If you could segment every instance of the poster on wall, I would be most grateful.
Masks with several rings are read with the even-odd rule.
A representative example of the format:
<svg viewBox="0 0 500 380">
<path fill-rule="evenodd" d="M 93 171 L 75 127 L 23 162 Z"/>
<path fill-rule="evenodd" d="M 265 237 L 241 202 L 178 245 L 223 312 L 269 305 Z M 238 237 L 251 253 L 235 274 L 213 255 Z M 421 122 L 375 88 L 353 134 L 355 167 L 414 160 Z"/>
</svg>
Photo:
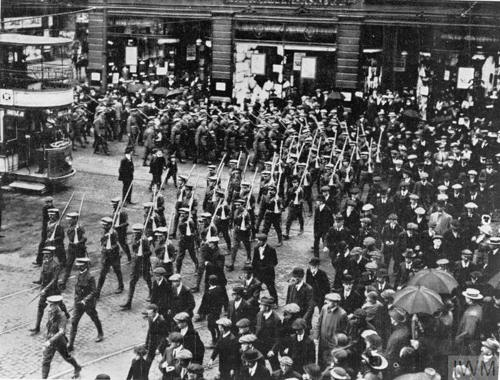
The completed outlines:
<svg viewBox="0 0 500 380">
<path fill-rule="evenodd" d="M 186 46 L 186 61 L 195 61 L 196 59 L 196 45 L 192 44 Z"/>
<path fill-rule="evenodd" d="M 471 86 L 473 81 L 474 75 L 474 68 L 472 67 L 459 67 L 458 69 L 457 84 L 457 89 L 469 89 Z"/>
<path fill-rule="evenodd" d="M 252 54 L 251 59 L 251 73 L 255 75 L 265 75 L 266 54 Z"/>
<path fill-rule="evenodd" d="M 304 79 L 315 79 L 316 77 L 316 65 L 317 61 L 316 57 L 304 57 L 302 58 L 301 71 L 301 78 Z"/>
<path fill-rule="evenodd" d="M 137 47 L 133 46 L 127 46 L 125 52 L 125 65 L 137 65 L 138 58 Z"/>
<path fill-rule="evenodd" d="M 296 71 L 300 71 L 301 69 L 302 62 L 302 58 L 306 56 L 306 53 L 304 52 L 295 52 L 293 56 L 293 70 Z"/>
</svg>

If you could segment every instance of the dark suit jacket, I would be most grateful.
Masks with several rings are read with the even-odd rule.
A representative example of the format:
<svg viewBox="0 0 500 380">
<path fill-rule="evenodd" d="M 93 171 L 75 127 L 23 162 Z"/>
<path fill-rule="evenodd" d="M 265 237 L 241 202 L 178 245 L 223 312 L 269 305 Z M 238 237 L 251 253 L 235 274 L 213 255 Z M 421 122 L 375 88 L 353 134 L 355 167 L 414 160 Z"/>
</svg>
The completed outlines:
<svg viewBox="0 0 500 380">
<path fill-rule="evenodd" d="M 218 316 L 222 313 L 222 308 L 228 309 L 228 301 L 226 292 L 224 288 L 220 286 L 216 286 L 215 288 L 211 289 L 206 289 L 203 295 L 202 300 L 200 306 L 198 310 L 198 314 L 203 315 L 211 314 Z"/>
<path fill-rule="evenodd" d="M 243 284 L 245 291 L 244 296 L 243 298 L 247 301 L 250 306 L 255 307 L 255 305 L 258 309 L 258 302 L 260 298 L 260 294 L 262 285 L 260 281 L 255 277 L 254 277 L 248 286 L 245 281 Z"/>
<path fill-rule="evenodd" d="M 275 346 L 278 342 L 279 334 L 281 326 L 281 320 L 276 312 L 273 311 L 271 315 L 268 319 L 264 319 L 263 312 L 259 312 L 257 315 L 256 324 L 256 331 L 255 333 L 258 339 L 258 349 L 262 352 L 266 354 L 271 350 L 275 350 Z"/>
<path fill-rule="evenodd" d="M 232 334 L 226 337 L 222 337 L 218 340 L 214 349 L 212 353 L 211 358 L 213 361 L 219 355 L 219 371 L 221 375 L 221 379 L 225 380 L 229 378 L 229 373 L 232 369 L 236 369 L 238 367 L 239 359 L 239 344 L 237 338 Z"/>
<path fill-rule="evenodd" d="M 170 298 L 171 292 L 170 285 L 166 279 L 163 279 L 160 286 L 156 281 L 153 281 L 152 289 L 151 294 L 151 303 L 156 304 L 159 309 L 159 313 L 165 316 L 170 308 Z"/>
<path fill-rule="evenodd" d="M 264 364 L 259 363 L 255 372 L 254 376 L 250 376 L 249 372 L 247 368 L 242 368 L 242 369 L 239 375 L 237 376 L 238 380 L 249 380 L 253 379 L 258 380 L 271 380 L 272 378 L 269 372 L 265 366 Z"/>
<path fill-rule="evenodd" d="M 190 327 L 184 336 L 183 342 L 183 346 L 193 354 L 192 362 L 202 364 L 204 355 L 205 349 L 203 342 L 202 342 L 198 333 L 193 327 Z"/>
<path fill-rule="evenodd" d="M 356 290 L 352 289 L 348 297 L 346 298 L 345 299 L 344 289 L 340 289 L 339 292 L 341 296 L 340 306 L 345 310 L 347 314 L 350 314 L 354 312 L 354 311 L 362 306 L 364 301 L 364 297 L 357 292 Z"/>
<path fill-rule="evenodd" d="M 237 310 L 235 307 L 235 301 L 233 300 L 229 302 L 228 311 L 228 318 L 232 321 L 233 331 L 237 331 L 236 324 L 240 319 L 247 318 L 252 321 L 255 317 L 252 313 L 252 309 L 250 305 L 243 298 Z"/>
<path fill-rule="evenodd" d="M 305 333 L 302 342 L 298 342 L 296 333 L 285 338 L 280 345 L 280 352 L 282 356 L 289 356 L 293 360 L 293 364 L 292 369 L 300 373 L 303 373 L 303 366 L 307 364 L 315 362 L 315 358 L 316 348 L 313 340 Z"/>
<path fill-rule="evenodd" d="M 298 291 L 295 285 L 292 284 L 288 286 L 286 301 L 286 304 L 293 303 L 297 304 L 300 308 L 300 312 L 299 316 L 305 319 L 310 327 L 315 304 L 314 305 L 313 289 L 310 285 L 304 282 Z"/>
<path fill-rule="evenodd" d="M 177 295 L 177 289 L 171 287 L 171 303 L 170 307 L 172 316 L 176 316 L 174 315 L 181 312 L 187 312 L 192 318 L 194 309 L 195 303 L 193 295 L 188 288 L 182 285 L 181 291 Z"/>
<path fill-rule="evenodd" d="M 275 277 L 275 270 L 274 268 L 278 263 L 276 251 L 274 248 L 267 244 L 266 244 L 262 260 L 260 257 L 259 247 L 255 247 L 254 250 L 252 265 L 254 270 L 254 274 L 259 280 L 263 282 L 274 281 Z"/>
<path fill-rule="evenodd" d="M 156 351 L 156 349 L 163 351 L 166 345 L 166 338 L 168 335 L 168 325 L 162 315 L 158 315 L 155 321 L 148 320 L 149 325 L 145 344 L 148 351 Z"/>
<path fill-rule="evenodd" d="M 317 206 L 314 212 L 314 234 L 321 235 L 327 233 L 329 228 L 333 225 L 333 216 L 332 211 L 326 204 L 321 212 Z"/>
<path fill-rule="evenodd" d="M 309 268 L 306 272 L 306 283 L 312 287 L 313 291 L 313 298 L 316 306 L 320 308 L 324 305 L 324 298 L 326 294 L 330 292 L 330 283 L 327 274 L 322 270 L 318 268 L 317 274 L 313 276 L 311 271 Z"/>
<path fill-rule="evenodd" d="M 134 166 L 133 162 L 124 157 L 121 161 L 120 163 L 119 172 L 119 176 L 118 180 L 121 181 L 125 182 L 129 182 L 133 180 Z"/>
</svg>

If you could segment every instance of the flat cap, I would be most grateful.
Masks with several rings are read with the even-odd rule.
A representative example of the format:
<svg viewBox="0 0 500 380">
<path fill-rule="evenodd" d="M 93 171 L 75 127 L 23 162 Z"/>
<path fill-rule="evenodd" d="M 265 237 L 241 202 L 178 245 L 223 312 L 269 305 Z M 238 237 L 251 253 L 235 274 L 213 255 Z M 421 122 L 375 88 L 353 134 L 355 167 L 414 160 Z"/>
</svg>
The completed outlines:
<svg viewBox="0 0 500 380">
<path fill-rule="evenodd" d="M 185 322 L 190 320 L 190 317 L 188 313 L 184 312 L 180 312 L 175 315 L 173 319 L 174 319 L 175 322 Z"/>
<path fill-rule="evenodd" d="M 333 292 L 325 295 L 325 300 L 328 300 L 333 302 L 337 302 L 341 300 L 341 296 L 337 293 Z"/>
</svg>

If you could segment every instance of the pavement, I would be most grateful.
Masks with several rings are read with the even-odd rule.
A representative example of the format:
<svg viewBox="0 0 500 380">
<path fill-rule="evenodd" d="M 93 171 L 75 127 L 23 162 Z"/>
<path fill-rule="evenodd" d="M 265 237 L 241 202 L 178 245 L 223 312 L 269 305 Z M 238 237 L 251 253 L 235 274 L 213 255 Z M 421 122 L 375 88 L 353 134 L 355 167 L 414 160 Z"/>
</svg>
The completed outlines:
<svg viewBox="0 0 500 380">
<path fill-rule="evenodd" d="M 41 374 L 42 347 L 46 320 L 42 320 L 42 334 L 32 337 L 27 330 L 34 325 L 36 313 L 38 288 L 31 282 L 39 277 L 40 269 L 31 264 L 34 260 L 40 237 L 43 197 L 18 193 L 5 193 L 4 227 L 2 233 L 5 237 L 0 240 L 0 339 L 0 378 L 39 378 Z M 109 272 L 97 309 L 104 328 L 105 339 L 100 343 L 95 343 L 96 329 L 87 315 L 81 318 L 76 339 L 74 357 L 84 367 L 80 378 L 93 380 L 98 373 L 107 373 L 114 379 L 125 379 L 133 355 L 132 350 L 135 345 L 144 343 L 147 330 L 147 322 L 141 314 L 147 304 L 147 287 L 143 281 L 139 281 L 134 298 L 132 311 L 120 311 L 119 305 L 125 302 L 126 292 L 118 296 L 113 293 L 117 286 L 115 273 Z M 110 199 L 121 194 L 121 183 L 117 181 L 119 163 L 125 147 L 125 143 L 112 142 L 110 146 L 111 156 L 95 155 L 91 147 L 84 149 L 78 148 L 73 157 L 73 164 L 77 172 L 67 187 L 54 195 L 55 206 L 62 209 L 73 192 L 75 193 L 70 210 L 77 210 L 81 197 L 86 194 L 80 222 L 85 229 L 88 240 L 87 248 L 92 262 L 91 270 L 97 278 L 99 271 L 99 239 L 101 234 L 100 217 L 111 214 Z M 291 233 L 291 239 L 278 249 L 279 263 L 276 282 L 281 304 L 285 296 L 289 275 L 294 266 L 305 266 L 311 256 L 312 234 L 312 219 L 306 217 L 305 234 L 297 236 L 299 226 L 293 225 Z M 130 223 L 143 222 L 142 203 L 151 199 L 148 189 L 151 177 L 147 167 L 142 167 L 142 148 L 138 149 L 140 156 L 134 157 L 135 167 L 135 177 L 133 189 L 133 201 L 138 203 L 127 208 Z M 49 375 L 54 378 L 71 378 L 73 368 L 56 353 Z M 240 250 L 235 271 L 228 273 L 228 289 L 239 282 L 245 254 Z M 197 165 L 193 173 L 193 178 L 200 175 L 199 187 L 195 190 L 198 200 L 203 199 L 206 173 L 205 165 Z M 187 286 L 195 285 L 194 267 L 188 257 L 184 262 L 182 273 Z M 173 210 L 175 202 L 175 190 L 171 182 L 163 192 L 165 198 L 166 216 Z M 74 276 L 63 294 L 67 308 L 72 308 Z M 210 338 L 204 322 L 195 324 L 203 340 L 208 345 Z M 129 282 L 129 265 L 123 256 L 121 264 L 126 290 Z M 153 363 L 149 379 L 160 379 L 161 375 L 157 368 L 157 364 Z M 192 163 L 179 164 L 179 173 L 188 172 Z M 216 368 L 206 369 L 206 376 L 209 380 L 217 373 Z M 277 238 L 272 230 L 269 240 L 269 244 L 277 244 Z M 321 262 L 325 268 L 331 268 L 328 258 L 324 257 Z M 228 174 L 226 169 L 222 176 L 222 184 L 227 184 Z M 201 292 L 194 296 L 198 307 L 201 299 Z M 213 350 L 207 348 L 205 362 Z M 225 243 L 221 243 L 221 250 L 225 253 Z"/>
</svg>

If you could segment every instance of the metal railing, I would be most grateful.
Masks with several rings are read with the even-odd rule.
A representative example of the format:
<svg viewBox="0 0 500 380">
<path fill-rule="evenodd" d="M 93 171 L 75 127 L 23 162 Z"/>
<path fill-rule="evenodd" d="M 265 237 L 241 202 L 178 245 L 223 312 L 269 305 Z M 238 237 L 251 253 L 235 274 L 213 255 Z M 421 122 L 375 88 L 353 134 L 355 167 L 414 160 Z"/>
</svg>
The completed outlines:
<svg viewBox="0 0 500 380">
<path fill-rule="evenodd" d="M 41 91 L 49 89 L 64 89 L 71 88 L 74 84 L 74 74 L 73 67 L 49 65 L 39 65 L 23 70 L 16 70 L 0 68 L 0 88 L 23 89 L 33 91 Z"/>
</svg>

